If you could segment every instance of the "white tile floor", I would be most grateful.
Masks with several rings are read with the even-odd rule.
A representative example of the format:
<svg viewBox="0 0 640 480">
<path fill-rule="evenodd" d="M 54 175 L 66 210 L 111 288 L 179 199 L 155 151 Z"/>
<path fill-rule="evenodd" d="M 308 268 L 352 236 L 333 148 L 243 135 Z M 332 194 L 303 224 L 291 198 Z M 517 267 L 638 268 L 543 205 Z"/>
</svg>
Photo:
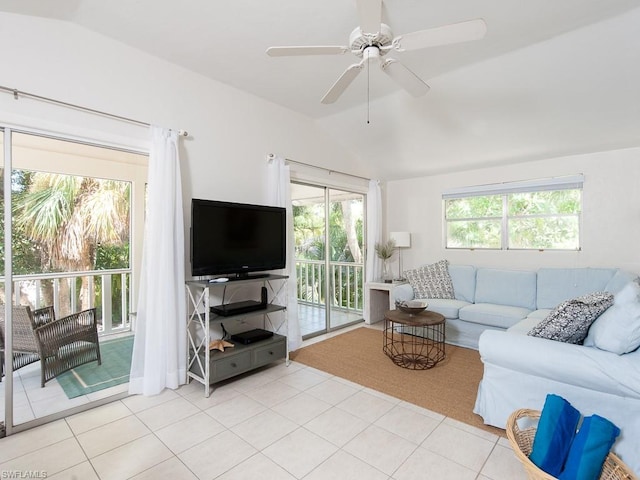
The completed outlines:
<svg viewBox="0 0 640 480">
<path fill-rule="evenodd" d="M 18 425 L 47 415 L 64 411 L 77 406 L 84 405 L 97 400 L 127 391 L 128 385 L 120 385 L 96 392 L 70 399 L 66 395 L 56 378 L 46 382 L 45 388 L 41 388 L 40 379 L 40 363 L 36 362 L 14 372 L 14 401 L 14 424 Z M 299 312 L 301 335 L 307 335 L 326 330 L 326 312 L 324 307 L 307 305 L 299 305 Z M 337 328 L 358 322 L 362 323 L 362 312 L 352 311 L 348 312 L 336 310 L 332 312 L 331 328 Z M 0 421 L 4 421 L 5 401 L 5 390 L 6 381 L 1 381 L 0 386 Z M 108 339 L 116 338 L 122 335 L 110 335 Z M 320 335 L 320 339 L 327 337 Z M 107 341 L 106 337 L 100 341 Z"/>
<path fill-rule="evenodd" d="M 282 362 L 219 385 L 207 399 L 201 385 L 195 383 L 151 397 L 133 396 L 45 425 L 0 440 L 0 478 L 97 479 L 108 480 L 141 479 L 262 479 L 348 480 L 353 479 L 391 480 L 440 479 L 518 480 L 527 478 L 505 439 L 389 396 L 294 362 L 287 366 Z M 14 471 L 33 476 L 16 477 Z"/>
</svg>

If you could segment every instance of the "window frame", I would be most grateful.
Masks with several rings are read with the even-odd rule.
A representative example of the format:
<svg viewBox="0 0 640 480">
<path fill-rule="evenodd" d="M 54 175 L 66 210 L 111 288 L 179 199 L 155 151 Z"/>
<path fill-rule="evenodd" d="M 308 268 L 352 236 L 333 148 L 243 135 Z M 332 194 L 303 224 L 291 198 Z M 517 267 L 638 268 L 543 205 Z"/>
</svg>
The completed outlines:
<svg viewBox="0 0 640 480">
<path fill-rule="evenodd" d="M 582 251 L 582 220 L 584 196 L 583 191 L 584 178 L 582 174 L 575 175 L 542 179 L 465 187 L 447 190 L 442 192 L 442 237 L 443 247 L 447 250 L 487 250 L 554 251 Z M 571 216 L 577 217 L 578 229 L 577 248 L 536 248 L 510 247 L 509 225 L 510 219 L 537 218 L 562 218 Z M 548 191 L 560 191 L 563 190 L 580 190 L 580 202 L 579 211 L 575 214 L 553 214 L 509 215 L 509 195 L 516 193 L 532 193 Z M 500 247 L 474 246 L 465 246 L 461 247 L 449 246 L 449 226 L 451 221 L 484 221 L 482 220 L 500 221 Z M 501 218 L 491 216 L 447 219 L 447 201 L 457 199 L 473 197 L 495 196 L 499 194 L 502 198 L 502 214 Z"/>
<path fill-rule="evenodd" d="M 113 143 L 107 140 L 98 140 L 51 132 L 35 128 L 23 127 L 15 127 L 0 122 L 0 130 L 3 136 L 3 147 L 10 151 L 11 162 L 3 161 L 4 169 L 10 164 L 11 170 L 18 169 L 106 179 L 131 182 L 130 201 L 129 269 L 131 274 L 128 296 L 129 312 L 137 311 L 137 306 L 143 247 L 146 200 L 145 196 L 148 173 L 149 149 Z M 22 134 L 33 140 L 41 139 L 68 142 L 78 148 L 103 149 L 110 152 L 107 157 L 89 155 L 95 161 L 87 162 L 81 155 L 67 154 L 68 161 L 51 161 L 36 157 L 16 159 L 15 150 L 23 147 L 20 141 Z M 9 132 L 10 143 L 5 145 L 5 131 Z M 104 270 L 105 273 L 113 270 Z"/>
</svg>

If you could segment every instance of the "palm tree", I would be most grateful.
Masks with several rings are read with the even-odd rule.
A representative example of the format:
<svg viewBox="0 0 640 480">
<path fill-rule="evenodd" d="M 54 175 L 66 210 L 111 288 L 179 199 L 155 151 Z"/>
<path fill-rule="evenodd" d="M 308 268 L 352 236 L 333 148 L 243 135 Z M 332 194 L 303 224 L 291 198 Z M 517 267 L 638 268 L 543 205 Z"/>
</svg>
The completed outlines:
<svg viewBox="0 0 640 480">
<path fill-rule="evenodd" d="M 41 253 L 41 266 L 46 271 L 86 271 L 95 269 L 96 247 L 102 243 L 107 245 L 120 244 L 129 240 L 129 201 L 130 185 L 126 182 L 39 172 L 32 175 L 31 182 L 16 208 L 15 221 L 17 227 L 21 228 L 29 239 L 37 244 Z M 91 307 L 89 277 L 83 277 L 80 298 L 82 309 Z M 68 302 L 70 295 L 61 295 L 61 302 Z M 61 288 L 69 289 L 66 282 L 62 282 Z"/>
<path fill-rule="evenodd" d="M 348 200 L 341 202 L 344 228 L 346 236 L 346 245 L 348 248 L 355 263 L 361 264 L 363 259 L 362 252 L 360 245 L 360 240 L 357 233 L 358 221 L 362 219 L 353 214 L 353 208 L 355 203 L 361 203 L 361 199 L 357 200 Z"/>
</svg>

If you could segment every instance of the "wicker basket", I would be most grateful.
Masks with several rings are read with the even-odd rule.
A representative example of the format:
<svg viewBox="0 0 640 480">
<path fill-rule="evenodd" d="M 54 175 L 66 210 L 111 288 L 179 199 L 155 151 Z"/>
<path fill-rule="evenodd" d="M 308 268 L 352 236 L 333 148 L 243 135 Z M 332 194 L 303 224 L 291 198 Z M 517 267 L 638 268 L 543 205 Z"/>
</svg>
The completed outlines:
<svg viewBox="0 0 640 480">
<path fill-rule="evenodd" d="M 531 452 L 536 431 L 537 420 L 540 418 L 540 411 L 527 409 L 519 409 L 512 413 L 507 421 L 506 430 L 507 437 L 515 453 L 516 457 L 520 460 L 524 467 L 529 479 L 534 480 L 553 480 L 557 479 L 543 471 L 530 461 L 528 457 Z M 638 480 L 632 471 L 614 453 L 609 453 L 600 475 L 600 480 Z M 519 428 L 517 421 L 524 418 L 533 420 L 530 427 L 522 429 Z"/>
</svg>

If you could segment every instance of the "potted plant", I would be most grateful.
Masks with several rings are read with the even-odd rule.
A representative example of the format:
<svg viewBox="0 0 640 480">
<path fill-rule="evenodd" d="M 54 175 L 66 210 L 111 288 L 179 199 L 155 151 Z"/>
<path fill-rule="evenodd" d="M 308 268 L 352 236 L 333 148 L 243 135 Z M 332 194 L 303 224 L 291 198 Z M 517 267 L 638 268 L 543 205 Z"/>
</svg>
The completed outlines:
<svg viewBox="0 0 640 480">
<path fill-rule="evenodd" d="M 375 244 L 375 250 L 378 257 L 383 261 L 383 265 L 382 278 L 385 283 L 392 283 L 392 276 L 389 270 L 388 265 L 388 261 L 393 255 L 396 249 L 396 245 L 394 239 L 390 239 L 385 242 L 380 242 Z"/>
</svg>

